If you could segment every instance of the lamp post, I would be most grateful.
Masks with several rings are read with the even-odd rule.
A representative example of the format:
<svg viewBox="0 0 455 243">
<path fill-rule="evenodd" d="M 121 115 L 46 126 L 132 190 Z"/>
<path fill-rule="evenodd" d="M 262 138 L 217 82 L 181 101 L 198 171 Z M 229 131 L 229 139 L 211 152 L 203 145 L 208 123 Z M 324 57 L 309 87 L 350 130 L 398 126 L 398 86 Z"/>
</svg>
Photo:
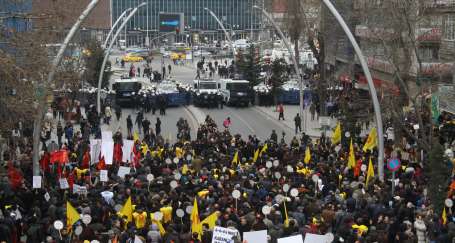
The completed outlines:
<svg viewBox="0 0 455 243">
<path fill-rule="evenodd" d="M 47 110 L 47 104 L 46 106 L 47 99 L 49 92 L 50 87 L 55 75 L 57 67 L 58 67 L 63 57 L 63 55 L 69 43 L 72 39 L 82 23 L 94 8 L 100 0 L 92 0 L 87 6 L 72 27 L 66 36 L 56 56 L 53 60 L 51 66 L 48 77 L 45 83 L 44 92 L 38 98 L 38 102 L 37 107 L 38 113 L 34 120 L 33 143 L 32 159 L 33 159 L 33 176 L 39 176 L 40 174 L 39 156 L 40 136 L 42 128 L 42 124 Z"/>
<path fill-rule="evenodd" d="M 273 19 L 266 10 L 256 5 L 253 6 L 253 7 L 262 11 L 263 15 L 269 20 L 277 31 L 285 45 L 288 50 L 290 56 L 294 65 L 294 70 L 300 81 L 299 84 L 299 98 L 300 102 L 299 110 L 299 114 L 302 120 L 305 121 L 306 119 L 302 116 L 304 115 L 303 110 L 304 101 L 303 92 L 303 82 L 302 77 L 298 63 L 296 59 L 293 51 L 288 41 L 279 27 Z M 304 122 L 304 130 L 305 132 L 306 127 Z"/>
<path fill-rule="evenodd" d="M 108 34 L 103 45 L 103 47 L 107 47 L 106 46 L 115 28 L 118 24 L 123 18 L 126 14 L 129 11 L 133 9 L 131 8 L 129 8 L 122 12 L 122 13 L 117 19 L 111 28 L 111 29 Z"/>
<path fill-rule="evenodd" d="M 322 0 L 341 26 L 347 36 L 353 47 L 360 62 L 362 68 L 367 80 L 370 93 L 373 103 L 376 121 L 378 141 L 378 169 L 379 179 L 384 182 L 384 143 L 383 126 L 380 105 L 377 97 L 377 93 L 373 82 L 371 74 L 363 54 L 358 44 L 350 30 L 340 14 L 329 0 Z"/>
<path fill-rule="evenodd" d="M 207 8 L 204 8 L 204 10 L 209 12 L 212 17 L 215 18 L 215 19 L 224 32 L 229 43 L 231 47 L 231 49 L 233 53 L 233 59 L 235 62 L 235 48 L 232 41 L 231 36 L 227 31 L 224 26 L 222 22 L 219 19 L 214 13 L 214 12 Z"/>
<path fill-rule="evenodd" d="M 134 16 L 138 9 L 148 4 L 145 2 L 143 2 L 133 9 L 122 23 L 118 30 L 116 32 L 106 51 L 102 64 L 100 71 L 98 83 L 97 96 L 97 111 L 100 115 L 101 111 L 101 107 L 100 96 L 102 82 L 106 63 L 110 54 L 110 52 L 115 41 L 122 30 L 126 25 L 130 19 Z"/>
</svg>

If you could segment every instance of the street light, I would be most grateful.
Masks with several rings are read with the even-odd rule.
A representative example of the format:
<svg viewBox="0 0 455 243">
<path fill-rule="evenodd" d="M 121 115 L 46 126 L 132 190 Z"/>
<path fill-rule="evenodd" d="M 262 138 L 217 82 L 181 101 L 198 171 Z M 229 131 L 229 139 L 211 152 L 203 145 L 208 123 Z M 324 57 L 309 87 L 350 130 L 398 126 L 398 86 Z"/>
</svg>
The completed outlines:
<svg viewBox="0 0 455 243">
<path fill-rule="evenodd" d="M 102 82 L 104 74 L 105 66 L 109 56 L 110 52 L 115 41 L 122 30 L 126 25 L 130 19 L 134 16 L 138 9 L 148 4 L 144 2 L 143 2 L 133 9 L 122 23 L 118 30 L 116 32 L 106 51 L 102 64 L 100 71 L 98 83 L 97 96 L 97 111 L 100 115 L 101 111 L 101 107 L 100 96 Z"/>
<path fill-rule="evenodd" d="M 231 49 L 233 53 L 233 59 L 235 62 L 235 48 L 232 41 L 231 37 L 228 33 L 223 24 L 219 19 L 214 13 L 214 12 L 207 8 L 204 8 L 204 10 L 209 12 L 212 17 L 215 18 L 215 19 L 220 26 L 224 32 L 229 43 L 231 47 Z"/>
<path fill-rule="evenodd" d="M 367 80 L 370 93 L 373 102 L 374 110 L 376 121 L 378 141 L 378 169 L 379 179 L 384 182 L 384 143 L 383 126 L 380 105 L 377 97 L 377 93 L 373 82 L 371 74 L 363 54 L 359 46 L 352 33 L 340 14 L 329 0 L 322 0 L 323 2 L 334 16 L 344 31 L 352 45 L 360 62 L 362 68 Z"/>
<path fill-rule="evenodd" d="M 131 8 L 129 8 L 122 12 L 122 13 L 115 22 L 112 27 L 107 36 L 103 45 L 104 49 L 105 48 L 115 28 L 118 24 L 123 18 L 126 14 L 129 11 L 133 9 Z"/>
<path fill-rule="evenodd" d="M 32 153 L 33 165 L 33 176 L 40 176 L 39 154 L 40 138 L 44 117 L 47 110 L 47 100 L 48 96 L 49 88 L 45 88 L 43 94 L 38 99 L 38 103 L 37 107 L 38 113 L 34 121 L 33 142 L 33 149 Z M 56 56 L 53 60 L 49 73 L 46 84 L 50 85 L 54 78 L 56 70 L 60 63 L 63 57 L 63 55 L 69 43 L 72 39 L 82 23 L 94 8 L 97 4 L 99 0 L 92 0 L 87 6 L 72 27 L 66 36 Z"/>
<path fill-rule="evenodd" d="M 298 78 L 300 79 L 299 86 L 299 101 L 300 99 L 299 113 L 300 117 L 304 120 L 304 132 L 306 127 L 306 119 L 303 118 L 304 113 L 303 112 L 304 99 L 303 94 L 304 96 L 303 89 L 303 82 L 302 77 L 298 63 L 296 59 L 293 51 L 288 41 L 279 27 L 273 19 L 266 10 L 256 5 L 252 7 L 261 10 L 263 14 L 272 24 L 279 34 L 282 40 L 287 48 L 290 55 L 292 59 L 292 61 L 294 65 L 294 69 Z"/>
</svg>

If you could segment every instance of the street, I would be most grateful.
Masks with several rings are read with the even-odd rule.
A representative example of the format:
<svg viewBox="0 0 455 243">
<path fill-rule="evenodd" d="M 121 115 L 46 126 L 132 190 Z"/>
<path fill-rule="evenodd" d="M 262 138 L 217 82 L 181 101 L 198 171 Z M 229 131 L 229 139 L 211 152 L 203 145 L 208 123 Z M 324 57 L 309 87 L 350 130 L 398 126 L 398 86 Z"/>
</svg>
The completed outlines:
<svg viewBox="0 0 455 243">
<path fill-rule="evenodd" d="M 223 109 L 196 107 L 192 105 L 186 107 L 173 107 L 166 109 L 166 116 L 153 115 L 149 112 L 144 116 L 151 121 L 153 129 L 156 121 L 156 117 L 160 117 L 162 124 L 162 136 L 175 142 L 176 138 L 176 124 L 180 116 L 189 122 L 191 129 L 191 135 L 194 139 L 199 124 L 203 123 L 207 115 L 213 118 L 220 128 L 223 122 L 227 117 L 231 118 L 232 124 L 230 128 L 231 133 L 236 134 L 240 134 L 245 139 L 250 135 L 254 134 L 261 140 L 269 138 L 272 130 L 275 130 L 281 140 L 281 133 L 286 132 L 285 141 L 289 143 L 295 133 L 293 124 L 285 123 L 282 121 L 278 121 L 278 113 L 275 114 L 262 112 L 258 108 L 253 106 L 245 107 L 234 107 L 224 106 Z M 171 78 L 183 83 L 191 86 L 195 76 L 195 64 L 199 60 L 194 60 L 194 63 L 190 62 L 183 66 L 175 65 L 169 59 L 165 58 L 164 64 L 167 70 L 168 64 L 172 64 L 171 74 Z M 131 115 L 133 122 L 138 111 L 130 108 L 123 108 L 121 122 L 113 121 L 109 127 L 103 125 L 102 129 L 116 130 L 120 128 L 126 135 L 126 116 Z M 161 70 L 162 58 L 153 58 L 152 65 L 152 70 Z M 116 53 L 109 58 L 115 67 L 120 69 L 120 65 L 115 65 L 115 58 L 122 58 Z M 289 112 L 296 111 L 292 118 L 298 111 L 298 106 L 285 106 L 285 113 L 289 108 Z M 111 78 L 111 83 L 120 77 L 121 73 L 117 72 Z M 134 63 L 134 67 L 140 67 L 142 71 L 143 63 Z M 131 63 L 126 63 L 124 70 L 126 74 Z"/>
</svg>

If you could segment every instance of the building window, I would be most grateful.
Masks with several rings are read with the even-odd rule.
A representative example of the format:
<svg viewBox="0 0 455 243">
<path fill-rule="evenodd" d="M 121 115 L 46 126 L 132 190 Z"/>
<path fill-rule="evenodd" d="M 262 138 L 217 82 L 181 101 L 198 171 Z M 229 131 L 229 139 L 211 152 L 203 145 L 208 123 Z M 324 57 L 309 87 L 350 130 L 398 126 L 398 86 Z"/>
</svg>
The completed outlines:
<svg viewBox="0 0 455 243">
<path fill-rule="evenodd" d="M 455 40 L 455 15 L 447 15 L 445 22 L 444 33 L 444 38 L 448 40 Z"/>
</svg>

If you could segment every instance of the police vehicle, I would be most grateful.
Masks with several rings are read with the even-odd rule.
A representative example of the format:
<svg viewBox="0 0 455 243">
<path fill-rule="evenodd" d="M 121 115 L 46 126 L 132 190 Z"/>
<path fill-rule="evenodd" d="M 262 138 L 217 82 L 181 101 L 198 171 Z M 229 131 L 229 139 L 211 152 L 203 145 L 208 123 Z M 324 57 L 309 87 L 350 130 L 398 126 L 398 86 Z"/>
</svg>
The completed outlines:
<svg viewBox="0 0 455 243">
<path fill-rule="evenodd" d="M 130 106 L 134 105 L 137 100 L 138 93 L 142 89 L 152 88 L 153 86 L 147 79 L 137 78 L 128 78 L 126 79 L 118 79 L 114 82 L 112 87 L 116 94 L 116 103 L 122 106 Z"/>
<path fill-rule="evenodd" d="M 196 106 L 214 107 L 218 105 L 218 104 L 221 99 L 221 95 L 219 91 L 220 86 L 218 82 L 212 79 L 207 78 L 203 78 L 203 79 L 194 80 L 193 83 L 194 87 L 193 92 L 193 104 Z"/>
<path fill-rule="evenodd" d="M 223 97 L 225 104 L 235 106 L 248 106 L 249 104 L 254 102 L 254 92 L 250 85 L 249 81 L 245 80 L 227 79 L 220 79 L 220 91 Z"/>
</svg>

